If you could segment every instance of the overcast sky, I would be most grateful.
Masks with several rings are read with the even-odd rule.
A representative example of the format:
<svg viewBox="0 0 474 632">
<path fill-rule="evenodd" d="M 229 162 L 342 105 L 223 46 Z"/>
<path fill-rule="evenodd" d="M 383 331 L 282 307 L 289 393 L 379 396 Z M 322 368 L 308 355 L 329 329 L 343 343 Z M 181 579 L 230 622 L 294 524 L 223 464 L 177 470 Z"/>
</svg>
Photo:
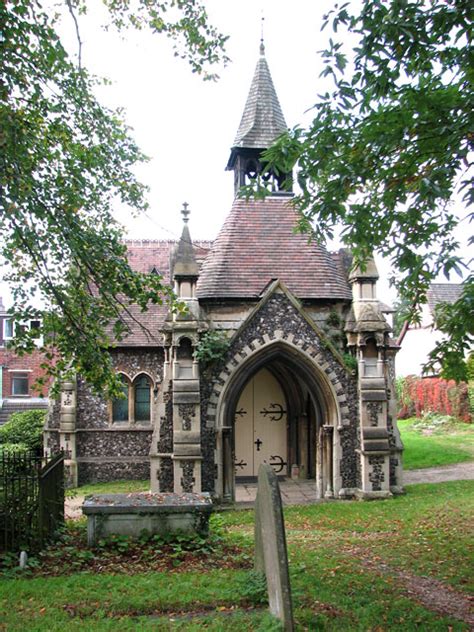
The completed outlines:
<svg viewBox="0 0 474 632">
<path fill-rule="evenodd" d="M 140 147 L 152 160 L 137 170 L 141 180 L 150 186 L 150 219 L 132 219 L 125 210 L 117 214 L 132 238 L 175 238 L 181 233 L 180 207 L 187 200 L 191 209 L 190 229 L 193 238 L 214 238 L 231 205 L 233 197 L 233 175 L 224 170 L 244 106 L 259 53 L 262 13 L 264 17 L 264 35 L 267 59 L 289 128 L 302 121 L 306 110 L 312 106 L 323 87 L 318 77 L 321 67 L 317 52 L 322 46 L 320 27 L 323 15 L 334 3 L 294 0 L 291 4 L 282 0 L 205 0 L 210 21 L 229 37 L 227 52 L 232 61 L 227 68 L 220 69 L 220 79 L 217 83 L 206 82 L 192 73 L 189 65 L 173 56 L 170 42 L 161 36 L 129 31 L 124 38 L 100 29 L 98 12 L 80 18 L 83 63 L 95 74 L 108 77 L 114 83 L 100 91 L 101 100 L 111 105 L 125 107 L 126 118 Z M 75 51 L 74 32 L 66 17 L 65 33 L 71 53 Z"/>
<path fill-rule="evenodd" d="M 183 202 L 188 202 L 191 210 L 190 229 L 193 238 L 214 239 L 232 205 L 233 196 L 233 174 L 224 170 L 233 140 L 238 127 L 258 57 L 263 14 L 266 56 L 288 127 L 310 120 L 310 108 L 317 100 L 317 95 L 332 87 L 319 77 L 323 66 L 318 53 L 325 45 L 330 32 L 320 32 L 323 15 L 335 5 L 329 0 L 210 0 L 204 0 L 211 23 L 229 37 L 226 53 L 232 60 L 228 67 L 220 69 L 220 81 L 204 82 L 185 62 L 174 57 L 171 44 L 165 37 L 132 30 L 121 36 L 101 28 L 101 1 L 91 0 L 89 16 L 79 16 L 83 63 L 92 73 L 109 78 L 113 84 L 99 89 L 99 99 L 107 105 L 124 108 L 126 120 L 138 145 L 151 158 L 148 164 L 137 167 L 138 178 L 150 187 L 148 217 L 133 218 L 127 209 L 117 207 L 116 216 L 126 229 L 127 237 L 137 239 L 174 239 L 180 236 L 182 225 L 180 211 Z M 71 54 L 78 52 L 72 19 L 66 13 L 62 27 L 62 38 Z M 379 297 L 387 302 L 393 300 L 394 292 L 388 290 L 388 267 L 377 260 L 382 278 L 379 284 Z"/>
</svg>

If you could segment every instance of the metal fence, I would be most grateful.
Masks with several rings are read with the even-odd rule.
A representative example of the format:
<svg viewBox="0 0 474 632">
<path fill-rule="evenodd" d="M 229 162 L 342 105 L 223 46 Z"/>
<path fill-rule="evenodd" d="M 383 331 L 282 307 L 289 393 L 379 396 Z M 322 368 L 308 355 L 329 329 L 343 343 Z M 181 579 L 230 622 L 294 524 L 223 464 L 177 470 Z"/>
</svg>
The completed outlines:
<svg viewBox="0 0 474 632">
<path fill-rule="evenodd" d="M 49 459 L 42 458 L 30 453 L 18 453 L 16 454 L 1 454 L 0 459 L 0 550 L 9 551 L 27 550 L 32 551 L 41 549 L 45 543 L 64 522 L 64 455 L 61 453 Z"/>
</svg>

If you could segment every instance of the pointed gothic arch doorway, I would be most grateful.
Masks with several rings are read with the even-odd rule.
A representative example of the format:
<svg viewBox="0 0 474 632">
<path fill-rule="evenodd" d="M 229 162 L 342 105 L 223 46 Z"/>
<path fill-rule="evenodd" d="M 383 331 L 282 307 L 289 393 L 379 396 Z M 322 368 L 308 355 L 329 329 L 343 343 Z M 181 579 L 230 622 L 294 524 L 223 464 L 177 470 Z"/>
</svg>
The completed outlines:
<svg viewBox="0 0 474 632">
<path fill-rule="evenodd" d="M 336 480 L 340 455 L 340 447 L 335 429 L 338 425 L 339 411 L 336 399 L 329 383 L 322 370 L 300 351 L 285 344 L 275 343 L 257 352 L 240 364 L 229 378 L 222 391 L 217 415 L 219 431 L 216 452 L 218 468 L 217 494 L 224 500 L 235 500 L 235 485 L 255 478 L 261 461 L 269 463 L 278 475 L 284 477 L 290 476 L 293 464 L 298 467 L 301 478 L 314 479 L 318 497 L 331 496 L 339 486 Z"/>
</svg>

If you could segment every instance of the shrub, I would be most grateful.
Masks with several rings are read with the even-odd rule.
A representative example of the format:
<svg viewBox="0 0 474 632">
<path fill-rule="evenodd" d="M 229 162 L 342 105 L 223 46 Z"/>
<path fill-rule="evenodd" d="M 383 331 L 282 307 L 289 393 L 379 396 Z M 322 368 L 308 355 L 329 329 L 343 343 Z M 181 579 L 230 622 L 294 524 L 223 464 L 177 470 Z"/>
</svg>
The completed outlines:
<svg viewBox="0 0 474 632">
<path fill-rule="evenodd" d="M 420 430 L 428 430 L 432 431 L 441 430 L 446 430 L 455 426 L 456 420 L 454 417 L 433 412 L 425 412 L 423 416 L 415 421 L 413 425 L 414 428 Z"/>
<path fill-rule="evenodd" d="M 0 427 L 0 444 L 22 444 L 27 450 L 38 451 L 42 449 L 43 442 L 42 435 L 46 412 L 43 410 L 30 410 L 22 412 L 13 413 L 7 423 Z"/>
<path fill-rule="evenodd" d="M 462 382 L 457 384 L 453 379 L 449 381 L 434 377 L 430 378 L 421 378 L 414 376 L 397 379 L 398 418 L 421 417 L 427 412 L 431 412 L 453 417 L 468 423 L 472 421 L 472 413 L 470 408 L 467 384 Z"/>
<path fill-rule="evenodd" d="M 214 362 L 223 358 L 229 346 L 229 340 L 225 332 L 221 330 L 209 330 L 202 335 L 194 353 L 195 360 L 198 360 L 202 368 L 207 368 Z"/>
<path fill-rule="evenodd" d="M 0 444 L 0 457 L 3 455 L 7 455 L 7 456 L 15 454 L 22 454 L 28 451 L 27 445 L 23 443 L 6 443 L 4 444 Z"/>
</svg>

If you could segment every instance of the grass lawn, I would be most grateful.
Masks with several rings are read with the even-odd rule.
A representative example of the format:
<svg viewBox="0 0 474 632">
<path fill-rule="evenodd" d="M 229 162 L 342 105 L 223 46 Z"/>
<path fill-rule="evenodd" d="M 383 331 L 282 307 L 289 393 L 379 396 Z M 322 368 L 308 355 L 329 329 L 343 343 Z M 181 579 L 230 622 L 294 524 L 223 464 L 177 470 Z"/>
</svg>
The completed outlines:
<svg viewBox="0 0 474 632">
<path fill-rule="evenodd" d="M 411 469 L 433 467 L 474 460 L 474 424 L 455 423 L 435 429 L 425 429 L 418 427 L 419 422 L 414 418 L 397 421 L 405 449 L 403 456 L 403 464 L 405 469 Z"/>
<path fill-rule="evenodd" d="M 160 541 L 137 543 L 119 539 L 90 550 L 85 546 L 85 522 L 70 526 L 62 544 L 51 547 L 27 574 L 6 571 L 0 581 L 0 630 L 187 630 L 271 631 L 279 629 L 268 614 L 262 600 L 261 584 L 251 570 L 253 543 L 253 511 L 225 512 L 213 517 L 213 535 L 209 543 L 168 543 Z M 460 481 L 433 485 L 412 485 L 405 496 L 377 502 L 334 502 L 285 509 L 285 515 L 297 630 L 360 631 L 368 632 L 425 630 L 445 632 L 470 629 L 462 621 L 434 612 L 432 607 L 421 605 L 407 587 L 406 578 L 431 578 L 435 585 L 449 588 L 448 593 L 458 598 L 472 590 L 472 534 L 467 527 L 474 522 L 474 481 Z"/>
<path fill-rule="evenodd" d="M 150 489 L 150 482 L 148 478 L 147 480 L 132 480 L 116 481 L 104 483 L 97 483 L 85 485 L 77 488 L 66 490 L 66 496 L 73 496 L 77 495 L 86 496 L 92 494 L 124 493 L 147 491 Z"/>
</svg>

